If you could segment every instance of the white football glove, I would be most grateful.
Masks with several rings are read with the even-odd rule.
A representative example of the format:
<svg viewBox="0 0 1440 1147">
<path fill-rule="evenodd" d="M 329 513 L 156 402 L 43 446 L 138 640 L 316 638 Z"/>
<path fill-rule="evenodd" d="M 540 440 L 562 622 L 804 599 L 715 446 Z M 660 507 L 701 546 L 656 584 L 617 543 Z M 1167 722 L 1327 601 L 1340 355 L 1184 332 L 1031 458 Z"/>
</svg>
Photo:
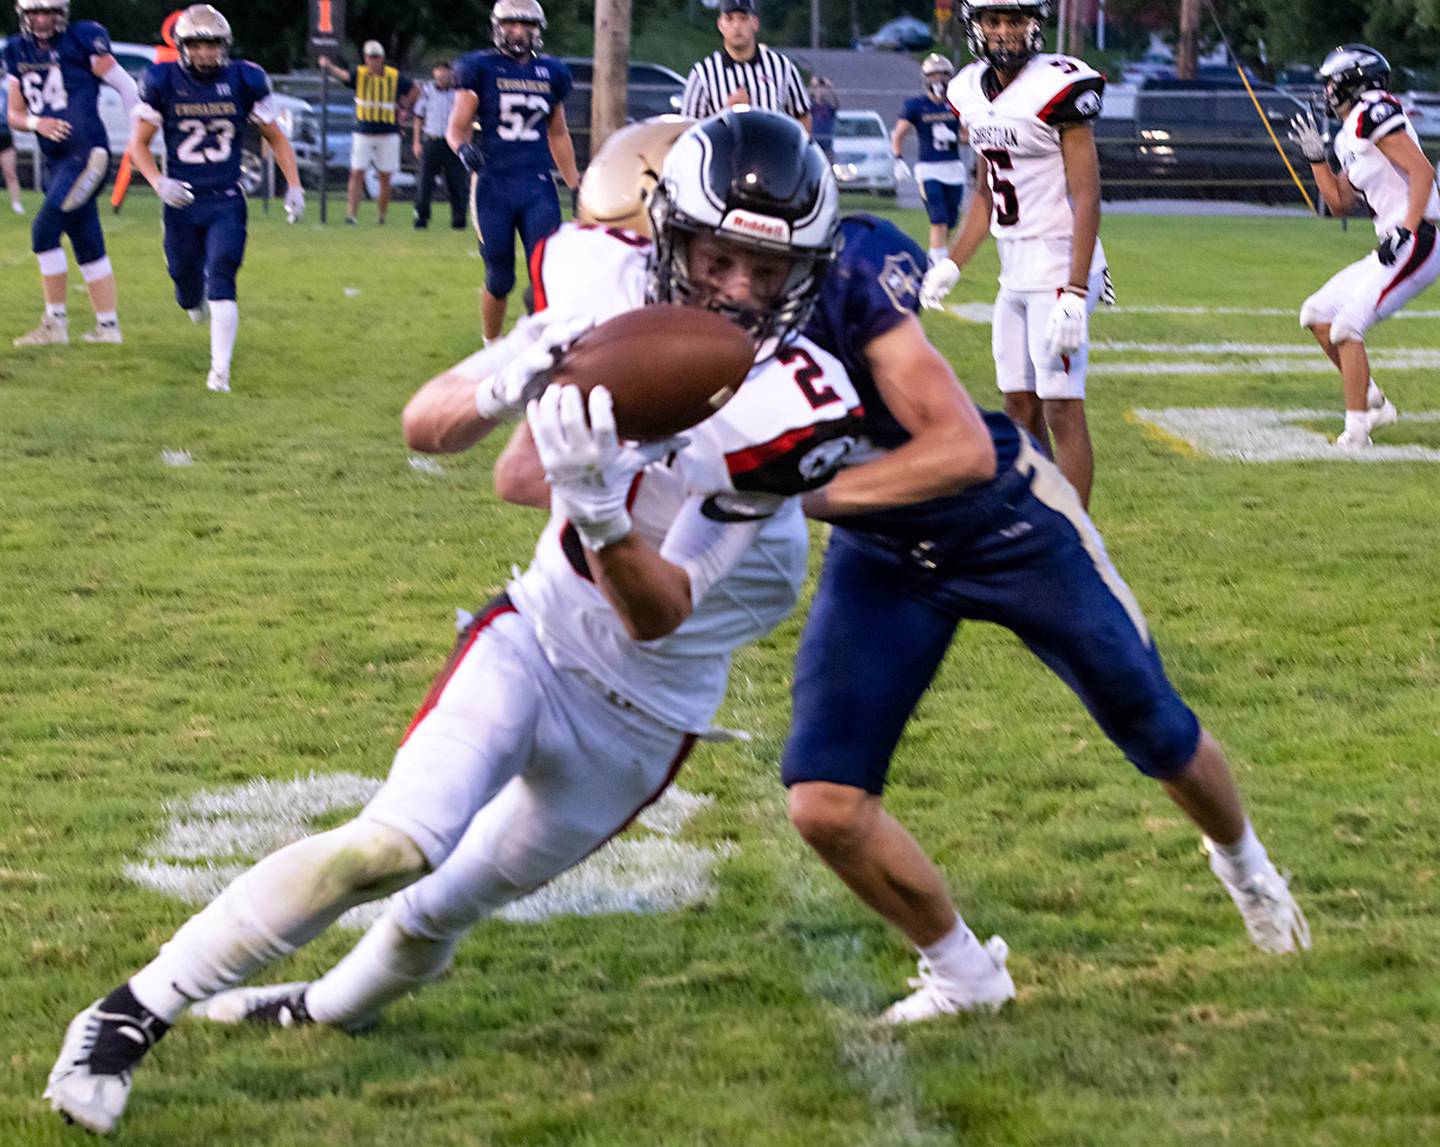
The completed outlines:
<svg viewBox="0 0 1440 1147">
<path fill-rule="evenodd" d="M 288 186 L 284 199 L 284 208 L 288 224 L 294 224 L 301 219 L 305 210 L 305 194 L 302 186 L 296 184 Z"/>
<path fill-rule="evenodd" d="M 546 323 L 531 319 L 524 333 L 534 336 L 532 344 L 499 371 L 477 383 L 475 402 L 480 417 L 492 420 L 502 420 L 519 414 L 541 391 L 548 382 L 550 373 L 570 347 L 594 325 L 593 317 Z M 517 337 L 520 327 L 510 337 Z"/>
<path fill-rule="evenodd" d="M 173 208 L 180 209 L 187 207 L 193 203 L 195 198 L 191 186 L 187 183 L 163 175 L 156 186 L 157 195 L 165 205 Z"/>
<path fill-rule="evenodd" d="M 1313 163 L 1324 162 L 1327 138 L 1314 117 L 1313 111 L 1306 109 L 1302 114 L 1298 114 L 1290 120 L 1289 138 L 1296 144 L 1307 161 Z"/>
<path fill-rule="evenodd" d="M 960 269 L 949 257 L 940 260 L 927 270 L 922 281 L 919 297 L 922 307 L 926 309 L 941 309 L 945 299 L 958 283 L 961 274 Z"/>
<path fill-rule="evenodd" d="M 526 409 L 531 434 L 550 483 L 554 509 L 574 525 L 585 547 L 596 552 L 630 534 L 632 526 L 626 503 L 634 477 L 649 464 L 684 446 L 688 440 L 677 438 L 637 445 L 619 443 L 610 391 L 601 385 L 589 392 L 588 405 L 576 386 L 551 386 Z"/>
<path fill-rule="evenodd" d="M 1066 289 L 1059 296 L 1048 320 L 1046 331 L 1047 346 L 1051 355 L 1062 356 L 1073 355 L 1088 342 L 1088 307 L 1086 297 Z"/>
<path fill-rule="evenodd" d="M 894 160 L 894 165 L 893 169 L 894 177 L 897 183 L 903 183 L 912 180 L 913 176 L 909 164 L 901 157 L 896 156 Z"/>
</svg>

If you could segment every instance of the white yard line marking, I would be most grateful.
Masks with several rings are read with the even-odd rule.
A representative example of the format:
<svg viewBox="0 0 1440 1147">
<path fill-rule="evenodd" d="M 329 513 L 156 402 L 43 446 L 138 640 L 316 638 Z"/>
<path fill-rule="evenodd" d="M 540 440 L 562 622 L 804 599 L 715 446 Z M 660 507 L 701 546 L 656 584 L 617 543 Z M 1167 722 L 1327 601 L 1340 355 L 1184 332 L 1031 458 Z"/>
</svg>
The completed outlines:
<svg viewBox="0 0 1440 1147">
<path fill-rule="evenodd" d="M 1440 463 L 1440 450 L 1415 444 L 1389 445 L 1378 443 L 1368 450 L 1350 451 L 1338 449 L 1327 435 L 1305 428 L 1301 423 L 1338 418 L 1334 410 L 1293 409 L 1172 407 L 1159 409 L 1135 409 L 1133 416 L 1197 451 L 1214 458 L 1255 463 L 1314 461 L 1353 463 L 1410 462 Z M 1434 411 L 1401 418 L 1429 422 L 1440 420 Z"/>
<path fill-rule="evenodd" d="M 1215 361 L 1114 362 L 1107 359 L 1092 360 L 1086 372 L 1089 378 L 1167 376 L 1187 375 L 1191 376 L 1247 373 L 1261 375 L 1336 375 L 1335 368 L 1318 350 L 1307 358 L 1253 357 Z M 1381 370 L 1440 369 L 1440 350 L 1379 350 L 1370 355 L 1372 367 Z"/>
<path fill-rule="evenodd" d="M 315 818 L 362 805 L 382 784 L 376 779 L 345 773 L 274 782 L 262 780 L 219 792 L 204 792 L 166 806 L 168 821 L 164 833 L 145 849 L 144 859 L 125 864 L 124 873 L 132 882 L 192 904 L 206 904 L 257 859 L 312 832 Z M 531 895 L 504 908 L 498 916 L 511 921 L 535 922 L 563 915 L 649 914 L 677 910 L 708 899 L 713 892 L 712 871 L 718 863 L 738 851 L 734 845 L 703 848 L 676 839 L 687 820 L 714 800 L 673 786 L 637 819 L 653 835 L 616 839 L 582 864 Z M 362 930 L 385 910 L 385 900 L 358 907 L 341 917 L 340 926 Z"/>
<path fill-rule="evenodd" d="M 1162 315 L 1288 317 L 1298 322 L 1299 298 L 1293 307 L 1253 307 L 1161 305 L 1120 305 L 1100 309 L 1099 314 Z M 962 321 L 987 325 L 992 321 L 993 305 L 984 301 L 948 305 L 942 312 Z M 1440 319 L 1440 310 L 1400 310 L 1390 319 Z"/>
</svg>

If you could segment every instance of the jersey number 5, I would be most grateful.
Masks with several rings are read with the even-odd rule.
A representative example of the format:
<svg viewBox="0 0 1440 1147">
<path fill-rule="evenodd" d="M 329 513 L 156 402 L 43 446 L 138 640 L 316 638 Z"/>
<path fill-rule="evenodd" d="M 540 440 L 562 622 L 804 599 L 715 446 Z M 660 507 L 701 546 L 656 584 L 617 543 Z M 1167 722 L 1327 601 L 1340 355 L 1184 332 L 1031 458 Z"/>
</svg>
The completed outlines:
<svg viewBox="0 0 1440 1147">
<path fill-rule="evenodd" d="M 22 93 L 31 114 L 39 116 L 45 113 L 47 105 L 50 110 L 56 112 L 64 111 L 68 106 L 68 99 L 60 68 L 52 65 L 42 74 L 38 72 L 26 72 L 21 79 Z"/>
<path fill-rule="evenodd" d="M 500 139 L 512 142 L 532 142 L 540 139 L 538 124 L 550 114 L 550 104 L 546 97 L 534 94 L 506 93 L 499 96 L 499 122 L 496 133 Z"/>
<path fill-rule="evenodd" d="M 1019 203 L 1015 185 L 1000 177 L 999 172 L 1008 171 L 1014 167 L 1008 151 L 1001 149 L 986 149 L 981 153 L 986 161 L 988 180 L 995 206 L 995 222 L 1001 226 L 1011 226 L 1019 222 L 1020 214 Z"/>
</svg>

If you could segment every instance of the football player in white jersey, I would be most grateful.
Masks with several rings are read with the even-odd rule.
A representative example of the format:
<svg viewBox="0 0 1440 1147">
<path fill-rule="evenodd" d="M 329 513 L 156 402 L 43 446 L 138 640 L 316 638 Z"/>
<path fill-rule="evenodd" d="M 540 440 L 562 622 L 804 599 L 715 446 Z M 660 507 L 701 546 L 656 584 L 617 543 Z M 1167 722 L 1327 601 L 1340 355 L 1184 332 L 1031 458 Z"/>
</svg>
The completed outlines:
<svg viewBox="0 0 1440 1147">
<path fill-rule="evenodd" d="M 1084 409 L 1089 315 L 1108 288 L 1103 251 L 1098 241 L 1101 208 L 1098 162 L 1091 120 L 1099 115 L 1104 79 L 1080 59 L 1043 53 L 1043 29 L 1050 12 L 1048 0 L 967 0 L 961 10 L 974 60 L 951 81 L 946 95 L 962 122 L 984 174 L 949 253 L 925 274 L 921 296 L 924 306 L 939 308 L 989 231 L 996 238 L 1001 268 L 992 329 L 992 348 L 1005 411 L 1048 448 L 1053 437 L 1054 460 L 1087 505 L 1093 480 L 1093 456 Z"/>
<path fill-rule="evenodd" d="M 1355 44 L 1339 46 L 1327 55 L 1319 70 L 1328 111 L 1342 122 L 1333 143 L 1339 174 L 1327 163 L 1326 140 L 1311 112 L 1293 118 L 1291 134 L 1307 160 L 1331 213 L 1344 217 L 1361 196 L 1369 206 L 1379 242 L 1375 251 L 1338 272 L 1301 306 L 1300 321 L 1343 375 L 1346 425 L 1335 444 L 1345 450 L 1362 450 L 1371 446 L 1370 431 L 1396 421 L 1397 410 L 1372 380 L 1364 338 L 1369 327 L 1395 313 L 1440 276 L 1440 247 L 1436 241 L 1436 223 L 1440 216 L 1435 173 L 1399 101 L 1387 90 L 1391 69 L 1384 56 L 1369 46 Z"/>
<path fill-rule="evenodd" d="M 385 785 L 350 824 L 285 847 L 244 874 L 178 932 L 149 965 L 72 1020 L 46 1091 L 55 1109 L 94 1131 L 109 1132 L 124 1112 L 133 1068 L 187 1007 L 224 1022 L 365 1026 L 386 1003 L 440 976 L 469 927 L 574 865 L 620 831 L 663 791 L 722 700 L 732 650 L 774 628 L 796 604 L 806 571 L 808 533 L 798 496 L 826 484 L 855 442 L 859 400 L 839 362 L 799 335 L 837 245 L 837 192 L 826 156 L 788 116 L 734 110 L 694 126 L 672 148 L 651 206 L 656 243 L 629 233 L 570 225 L 551 237 L 536 260 L 539 313 L 499 344 L 466 359 L 423 386 L 405 408 L 405 437 L 411 448 L 432 452 L 462 451 L 524 410 L 551 489 L 552 516 L 529 567 L 470 623 L 405 736 Z M 617 441 L 608 391 L 596 387 L 586 404 L 575 387 L 541 389 L 557 357 L 589 325 L 660 300 L 722 312 L 754 336 L 758 361 L 729 405 L 678 440 L 638 446 Z M 403 888 L 395 903 L 338 965 L 315 983 L 238 989 L 239 982 L 320 934 L 348 908 Z"/>
</svg>

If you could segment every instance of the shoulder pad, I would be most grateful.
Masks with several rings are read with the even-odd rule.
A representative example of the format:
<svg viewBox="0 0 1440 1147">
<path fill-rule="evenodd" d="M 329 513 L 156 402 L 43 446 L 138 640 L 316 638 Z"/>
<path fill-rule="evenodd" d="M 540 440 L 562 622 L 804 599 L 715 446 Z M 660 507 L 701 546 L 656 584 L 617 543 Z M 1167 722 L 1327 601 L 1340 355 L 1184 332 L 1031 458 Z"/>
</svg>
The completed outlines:
<svg viewBox="0 0 1440 1147">
<path fill-rule="evenodd" d="M 568 223 L 537 245 L 530 259 L 530 278 L 535 293 L 535 310 L 553 309 L 568 315 L 589 315 L 601 322 L 642 305 L 649 240 L 627 230 Z"/>
<path fill-rule="evenodd" d="M 1358 137 L 1373 142 L 1402 127 L 1407 121 L 1402 106 L 1395 97 L 1386 92 L 1368 92 L 1362 94 L 1357 110 L 1356 131 Z"/>
<path fill-rule="evenodd" d="M 101 24 L 93 21 L 80 21 L 69 25 L 68 33 L 89 55 L 99 55 L 110 54 L 112 50 L 109 33 Z"/>
</svg>

